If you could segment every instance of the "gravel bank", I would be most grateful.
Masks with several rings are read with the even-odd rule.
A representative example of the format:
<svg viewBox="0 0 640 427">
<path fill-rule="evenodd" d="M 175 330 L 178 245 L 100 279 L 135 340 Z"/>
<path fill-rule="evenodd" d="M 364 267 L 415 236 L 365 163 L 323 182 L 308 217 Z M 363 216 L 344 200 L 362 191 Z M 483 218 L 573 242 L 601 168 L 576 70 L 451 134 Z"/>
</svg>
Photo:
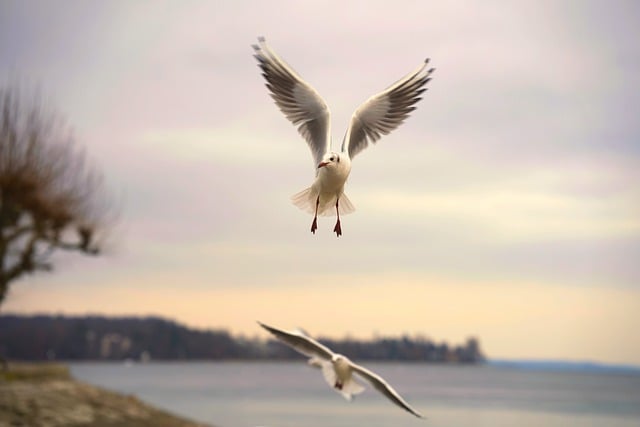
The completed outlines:
<svg viewBox="0 0 640 427">
<path fill-rule="evenodd" d="M 141 401 L 134 396 L 126 396 L 76 381 L 70 375 L 67 367 L 60 364 L 21 364 L 9 364 L 8 370 L 0 371 L 0 427 L 15 427 L 19 426 L 40 427 L 85 426 L 108 427 L 122 426 L 141 427 L 146 426 L 186 427 L 205 426 L 173 415 L 153 407 Z"/>
</svg>

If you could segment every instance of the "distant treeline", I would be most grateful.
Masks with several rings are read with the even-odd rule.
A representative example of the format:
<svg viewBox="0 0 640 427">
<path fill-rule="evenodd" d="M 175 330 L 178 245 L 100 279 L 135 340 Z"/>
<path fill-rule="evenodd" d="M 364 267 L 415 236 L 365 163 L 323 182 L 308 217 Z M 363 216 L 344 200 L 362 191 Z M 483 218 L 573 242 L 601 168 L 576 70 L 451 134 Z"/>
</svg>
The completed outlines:
<svg viewBox="0 0 640 427">
<path fill-rule="evenodd" d="M 0 356 L 12 360 L 127 360 L 157 360 L 288 359 L 303 357 L 290 348 L 274 340 L 263 340 L 255 338 L 235 337 L 225 330 L 201 330 L 191 329 L 172 321 L 156 317 L 105 317 L 27 316 L 5 315 L 0 317 Z M 450 346 L 445 343 L 437 344 L 426 338 L 412 338 L 403 336 L 396 338 L 378 338 L 371 340 L 341 339 L 342 340 L 318 338 L 335 351 L 354 359 L 466 363 L 477 363 L 484 360 L 478 340 L 470 337 L 464 345 Z"/>
</svg>

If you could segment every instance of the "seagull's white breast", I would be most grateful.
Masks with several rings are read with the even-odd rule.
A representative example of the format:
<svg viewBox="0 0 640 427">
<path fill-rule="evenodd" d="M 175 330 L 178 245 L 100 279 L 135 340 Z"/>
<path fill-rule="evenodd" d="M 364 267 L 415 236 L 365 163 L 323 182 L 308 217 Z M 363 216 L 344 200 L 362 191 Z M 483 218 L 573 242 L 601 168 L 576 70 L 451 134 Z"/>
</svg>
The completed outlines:
<svg viewBox="0 0 640 427">
<path fill-rule="evenodd" d="M 339 355 L 334 359 L 333 364 L 334 370 L 338 379 L 343 383 L 350 379 L 352 374 L 351 366 L 347 358 Z"/>
<path fill-rule="evenodd" d="M 333 164 L 319 169 L 315 184 L 317 186 L 319 193 L 330 194 L 342 193 L 345 184 L 350 172 L 350 165 L 345 159 L 342 162 Z"/>
</svg>

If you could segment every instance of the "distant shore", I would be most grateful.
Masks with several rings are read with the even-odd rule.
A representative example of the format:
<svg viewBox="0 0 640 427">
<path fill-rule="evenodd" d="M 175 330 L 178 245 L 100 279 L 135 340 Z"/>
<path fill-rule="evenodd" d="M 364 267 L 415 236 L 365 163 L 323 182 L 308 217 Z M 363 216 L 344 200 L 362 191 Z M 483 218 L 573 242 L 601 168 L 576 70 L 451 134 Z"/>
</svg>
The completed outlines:
<svg viewBox="0 0 640 427">
<path fill-rule="evenodd" d="M 59 316 L 55 315 L 39 315 L 29 316 L 5 314 L 0 316 L 0 356 L 15 360 L 43 361 L 50 360 L 135 360 L 139 361 L 162 360 L 259 360 L 298 359 L 303 357 L 294 350 L 273 339 L 265 339 L 235 336 L 226 330 L 194 329 L 170 320 L 156 317 Z M 394 337 L 380 336 L 370 339 L 316 337 L 319 341 L 335 351 L 361 361 L 419 361 L 427 363 L 475 364 L 484 362 L 485 358 L 478 338 L 469 337 L 465 342 L 451 345 L 443 341 L 438 343 L 425 335 L 410 336 L 402 335 Z"/>
<path fill-rule="evenodd" d="M 184 419 L 148 405 L 134 396 L 123 395 L 73 380 L 67 366 L 59 363 L 15 363 L 9 362 L 6 369 L 0 370 L 0 425 L 15 426 L 47 426 L 52 427 L 75 426 L 114 427 L 118 426 L 141 427 L 163 426 L 168 427 L 207 427 L 207 425 Z"/>
</svg>

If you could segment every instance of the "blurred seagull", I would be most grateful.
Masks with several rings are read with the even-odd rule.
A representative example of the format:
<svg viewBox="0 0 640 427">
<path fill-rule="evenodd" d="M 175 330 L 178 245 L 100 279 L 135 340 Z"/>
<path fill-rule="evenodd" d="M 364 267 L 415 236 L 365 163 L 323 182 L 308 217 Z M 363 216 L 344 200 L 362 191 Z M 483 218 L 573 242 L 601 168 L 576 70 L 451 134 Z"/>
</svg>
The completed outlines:
<svg viewBox="0 0 640 427">
<path fill-rule="evenodd" d="M 300 330 L 290 331 L 284 331 L 259 322 L 258 324 L 289 346 L 306 356 L 310 357 L 308 364 L 314 367 L 321 367 L 324 378 L 330 386 L 350 401 L 353 395 L 361 393 L 365 389 L 352 377 L 354 372 L 366 380 L 374 387 L 394 403 L 419 418 L 424 417 L 411 407 L 383 378 L 371 371 L 351 361 L 347 357 L 335 353 Z"/>
<path fill-rule="evenodd" d="M 404 121 L 415 108 L 434 68 L 427 69 L 428 58 L 418 68 L 381 92 L 369 98 L 354 112 L 344 138 L 340 152 L 331 151 L 330 114 L 327 105 L 315 89 L 306 82 L 268 47 L 264 38 L 259 37 L 259 44 L 252 46 L 268 88 L 276 104 L 289 120 L 298 127 L 299 132 L 307 142 L 312 152 L 316 177 L 314 183 L 308 188 L 292 196 L 293 203 L 301 209 L 315 215 L 310 229 L 314 235 L 317 228 L 317 215 L 334 215 L 333 207 L 338 218 L 334 230 L 337 236 L 341 236 L 340 214 L 348 214 L 356 209 L 344 193 L 344 186 L 351 170 L 351 160 L 369 145 L 395 129 Z"/>
</svg>

